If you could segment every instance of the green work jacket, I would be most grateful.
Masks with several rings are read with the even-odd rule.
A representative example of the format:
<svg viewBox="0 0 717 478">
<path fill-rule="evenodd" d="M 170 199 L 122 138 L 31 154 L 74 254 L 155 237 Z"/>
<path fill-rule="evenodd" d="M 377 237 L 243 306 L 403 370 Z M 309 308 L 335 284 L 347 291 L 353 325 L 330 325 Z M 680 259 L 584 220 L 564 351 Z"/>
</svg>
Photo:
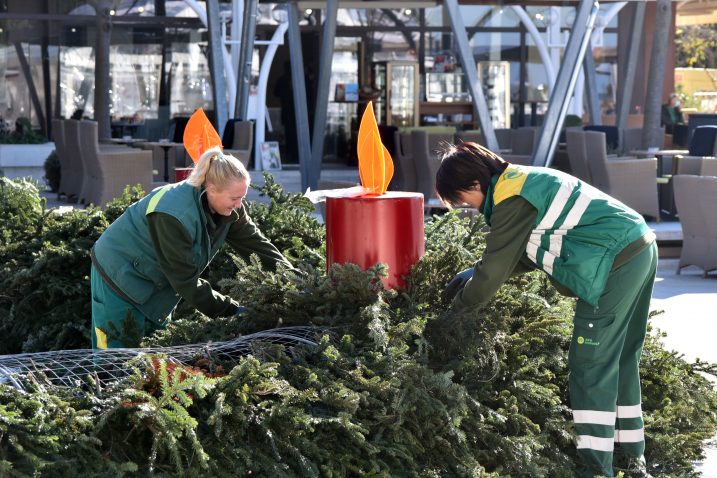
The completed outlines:
<svg viewBox="0 0 717 478">
<path fill-rule="evenodd" d="M 486 195 L 484 210 L 486 220 L 490 226 L 493 208 L 513 196 L 519 196 L 528 201 L 538 212 L 524 252 L 533 264 L 547 273 L 557 282 L 591 305 L 596 306 L 605 286 L 615 258 L 625 247 L 644 236 L 649 230 L 642 216 L 612 197 L 570 175 L 552 169 L 510 165 L 499 177 L 495 177 Z"/>
<path fill-rule="evenodd" d="M 218 218 L 208 213 L 205 190 L 181 182 L 156 189 L 139 201 L 132 205 L 105 231 L 95 245 L 92 252 L 93 262 L 108 285 L 123 298 L 134 305 L 152 321 L 163 323 L 182 297 L 209 316 L 230 315 L 236 308 L 236 302 L 216 292 L 200 276 L 226 240 L 241 255 L 246 257 L 255 252 L 268 267 L 282 262 L 291 267 L 278 250 L 262 235 L 248 216 L 244 207 L 233 212 L 232 216 Z"/>
<path fill-rule="evenodd" d="M 577 296 L 595 307 L 604 289 L 609 273 L 628 261 L 654 240 L 654 236 L 640 216 L 623 204 L 573 177 L 551 169 L 526 167 L 511 165 L 501 176 L 494 176 L 486 195 L 483 212 L 491 229 L 486 238 L 486 248 L 480 261 L 475 264 L 473 276 L 454 299 L 453 306 L 457 309 L 482 306 L 487 303 L 509 276 L 539 268 L 548 273 L 552 282 L 562 294 Z"/>
</svg>

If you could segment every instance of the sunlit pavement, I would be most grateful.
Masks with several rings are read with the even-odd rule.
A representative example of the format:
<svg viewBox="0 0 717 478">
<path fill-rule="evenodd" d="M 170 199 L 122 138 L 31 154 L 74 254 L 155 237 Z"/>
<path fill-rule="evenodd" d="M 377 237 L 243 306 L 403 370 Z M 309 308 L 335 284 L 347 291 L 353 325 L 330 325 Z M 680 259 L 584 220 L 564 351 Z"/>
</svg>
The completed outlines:
<svg viewBox="0 0 717 478">
<path fill-rule="evenodd" d="M 662 339 L 667 348 L 683 354 L 686 360 L 693 361 L 698 358 L 704 361 L 717 362 L 717 347 L 715 343 L 717 335 L 717 272 L 704 279 L 702 270 L 692 266 L 682 270 L 680 275 L 676 274 L 678 259 L 660 259 L 658 266 L 658 271 L 651 304 L 653 310 L 661 310 L 665 312 L 651 320 L 652 326 L 668 334 Z M 717 478 L 717 448 L 709 448 L 707 452 L 706 460 L 698 465 L 703 477 Z"/>
</svg>

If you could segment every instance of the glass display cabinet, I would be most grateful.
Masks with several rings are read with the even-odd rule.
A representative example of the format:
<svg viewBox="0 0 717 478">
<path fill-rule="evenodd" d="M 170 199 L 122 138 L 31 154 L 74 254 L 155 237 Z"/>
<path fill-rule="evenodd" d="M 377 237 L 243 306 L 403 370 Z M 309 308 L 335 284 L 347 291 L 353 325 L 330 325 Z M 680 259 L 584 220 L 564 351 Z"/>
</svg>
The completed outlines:
<svg viewBox="0 0 717 478">
<path fill-rule="evenodd" d="M 418 126 L 419 113 L 418 88 L 419 69 L 417 62 L 405 61 L 384 61 L 372 63 L 371 74 L 373 87 L 379 94 L 374 103 L 374 108 L 379 124 L 399 127 Z"/>
<path fill-rule="evenodd" d="M 475 127 L 471 97 L 464 74 L 459 70 L 452 72 L 426 72 L 425 80 L 426 101 L 420 104 L 421 124 L 428 125 L 452 126 L 462 129 L 471 129 Z"/>
<path fill-rule="evenodd" d="M 477 63 L 478 77 L 483 89 L 493 128 L 510 128 L 510 75 L 509 62 L 505 61 L 482 61 Z"/>
<path fill-rule="evenodd" d="M 463 73 L 459 72 L 430 72 L 426 73 L 426 102 L 470 102 L 471 99 Z"/>
</svg>

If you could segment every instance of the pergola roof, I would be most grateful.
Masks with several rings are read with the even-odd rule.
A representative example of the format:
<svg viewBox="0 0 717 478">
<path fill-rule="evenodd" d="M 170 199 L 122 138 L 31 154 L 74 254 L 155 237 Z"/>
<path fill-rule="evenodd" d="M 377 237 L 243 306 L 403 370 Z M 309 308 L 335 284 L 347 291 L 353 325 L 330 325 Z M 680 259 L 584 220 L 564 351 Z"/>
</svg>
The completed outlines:
<svg viewBox="0 0 717 478">
<path fill-rule="evenodd" d="M 685 0 L 678 3 L 677 10 L 676 25 L 679 26 L 713 24 L 717 24 L 717 0 Z"/>
</svg>

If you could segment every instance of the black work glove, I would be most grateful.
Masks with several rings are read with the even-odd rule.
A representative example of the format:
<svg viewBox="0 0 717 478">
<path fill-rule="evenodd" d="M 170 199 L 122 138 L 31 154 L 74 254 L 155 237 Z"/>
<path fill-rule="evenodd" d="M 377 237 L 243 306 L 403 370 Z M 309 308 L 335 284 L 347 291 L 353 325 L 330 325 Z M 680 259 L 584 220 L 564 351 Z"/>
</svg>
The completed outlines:
<svg viewBox="0 0 717 478">
<path fill-rule="evenodd" d="M 470 268 L 461 272 L 456 275 L 447 283 L 443 293 L 443 297 L 444 301 L 451 302 L 458 293 L 465 285 L 468 280 L 472 277 L 474 272 L 474 268 Z"/>
</svg>

